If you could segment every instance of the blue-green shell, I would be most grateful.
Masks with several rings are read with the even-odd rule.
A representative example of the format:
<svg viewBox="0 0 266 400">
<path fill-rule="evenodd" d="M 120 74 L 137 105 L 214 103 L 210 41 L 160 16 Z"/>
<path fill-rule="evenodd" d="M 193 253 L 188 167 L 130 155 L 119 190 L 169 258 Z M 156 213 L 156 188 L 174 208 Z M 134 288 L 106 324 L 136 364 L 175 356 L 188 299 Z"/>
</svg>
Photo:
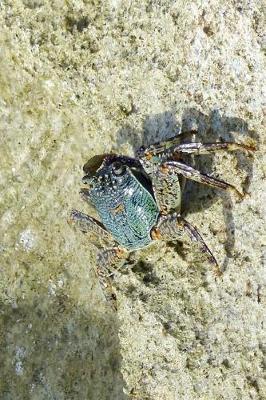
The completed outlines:
<svg viewBox="0 0 266 400">
<path fill-rule="evenodd" d="M 157 223 L 159 215 L 159 210 L 152 193 L 143 183 L 138 177 L 129 171 L 123 179 L 119 182 L 113 182 L 110 177 L 106 178 L 106 182 L 102 184 L 100 190 L 98 186 L 90 191 L 90 200 L 96 209 L 102 222 L 105 227 L 112 235 L 117 242 L 128 250 L 132 250 L 144 247 L 151 242 L 151 238 L 150 233 L 152 228 Z"/>
</svg>

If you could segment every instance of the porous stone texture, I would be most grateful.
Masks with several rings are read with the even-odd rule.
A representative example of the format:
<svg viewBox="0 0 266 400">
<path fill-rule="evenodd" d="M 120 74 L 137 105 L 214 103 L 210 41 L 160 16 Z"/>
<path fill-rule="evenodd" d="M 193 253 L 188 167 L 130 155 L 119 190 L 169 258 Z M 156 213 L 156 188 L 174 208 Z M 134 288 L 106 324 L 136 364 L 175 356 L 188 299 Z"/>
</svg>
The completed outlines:
<svg viewBox="0 0 266 400">
<path fill-rule="evenodd" d="M 265 309 L 265 163 L 263 159 L 265 124 L 265 2 L 261 0 L 240 1 L 226 0 L 162 1 L 132 0 L 2 0 L 0 4 L 0 179 L 1 189 L 0 250 L 0 400 L 32 399 L 37 400 L 124 400 L 128 399 L 153 400 L 245 400 L 266 398 L 265 369 L 266 362 Z M 184 194 L 183 213 L 190 222 L 196 225 L 224 270 L 222 278 L 215 278 L 210 266 L 191 247 L 158 243 L 134 254 L 114 279 L 119 308 L 116 315 L 105 302 L 95 271 L 96 250 L 86 237 L 70 228 L 66 221 L 72 207 L 87 211 L 78 194 L 83 165 L 91 155 L 113 151 L 130 155 L 139 146 L 170 137 L 191 127 L 199 129 L 198 139 L 206 142 L 226 140 L 257 144 L 255 155 L 221 152 L 214 155 L 191 159 L 191 163 L 205 172 L 222 177 L 247 194 L 241 203 L 221 192 L 196 184 L 188 184 Z"/>
</svg>

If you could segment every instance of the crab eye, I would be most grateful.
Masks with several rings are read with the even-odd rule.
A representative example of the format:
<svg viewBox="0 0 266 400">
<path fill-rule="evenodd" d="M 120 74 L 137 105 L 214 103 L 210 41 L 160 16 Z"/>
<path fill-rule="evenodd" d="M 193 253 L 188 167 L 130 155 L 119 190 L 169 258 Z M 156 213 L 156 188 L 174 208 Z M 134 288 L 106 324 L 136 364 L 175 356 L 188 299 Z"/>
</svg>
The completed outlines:
<svg viewBox="0 0 266 400">
<path fill-rule="evenodd" d="M 115 175 L 118 176 L 122 176 L 125 171 L 125 167 L 121 162 L 117 161 L 115 161 L 112 165 L 112 169 Z"/>
</svg>

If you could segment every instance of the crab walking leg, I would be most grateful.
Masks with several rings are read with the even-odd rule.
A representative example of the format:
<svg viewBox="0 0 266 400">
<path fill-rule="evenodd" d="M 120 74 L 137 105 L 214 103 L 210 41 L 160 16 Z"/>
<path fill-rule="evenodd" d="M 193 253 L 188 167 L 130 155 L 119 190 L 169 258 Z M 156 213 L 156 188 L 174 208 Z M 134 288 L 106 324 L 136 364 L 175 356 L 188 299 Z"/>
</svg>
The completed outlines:
<svg viewBox="0 0 266 400">
<path fill-rule="evenodd" d="M 157 203 L 159 207 L 160 212 L 164 215 L 174 211 L 180 213 L 181 203 L 182 190 L 184 186 L 185 179 L 182 180 L 178 174 L 167 174 L 163 173 L 159 168 L 154 172 L 153 179 L 153 189 Z"/>
<path fill-rule="evenodd" d="M 242 198 L 245 196 L 237 190 L 234 186 L 216 178 L 214 178 L 208 175 L 204 174 L 197 170 L 183 163 L 176 161 L 168 161 L 161 164 L 161 171 L 166 174 L 179 174 L 183 176 L 188 179 L 210 186 L 222 189 L 227 191 L 232 192 L 238 196 L 238 197 Z"/>
<path fill-rule="evenodd" d="M 109 249 L 101 251 L 98 256 L 97 259 L 97 264 L 100 268 L 103 267 L 106 269 L 111 270 L 118 266 L 119 262 L 120 262 L 127 257 L 128 251 L 120 247 L 114 247 Z"/>
<path fill-rule="evenodd" d="M 71 224 L 73 224 L 83 232 L 86 233 L 91 233 L 109 243 L 114 243 L 114 240 L 109 232 L 106 231 L 106 230 L 100 222 L 93 218 L 88 215 L 73 209 L 70 215 L 69 221 L 67 221 Z"/>
<path fill-rule="evenodd" d="M 188 140 L 191 136 L 196 134 L 198 132 L 197 131 L 190 131 L 182 132 L 175 136 L 164 141 L 159 141 L 161 142 L 154 143 L 147 147 L 141 147 L 136 153 L 137 157 L 144 159 L 149 162 L 153 157 L 159 156 L 161 158 L 168 157 L 172 154 L 174 153 L 175 149 L 179 146 L 181 141 L 184 140 Z"/>
<path fill-rule="evenodd" d="M 70 223 L 74 223 L 82 232 L 87 233 L 93 233 L 98 235 L 98 236 L 106 241 L 114 243 L 114 240 L 110 234 L 101 226 L 100 222 L 89 216 L 76 210 L 72 210 L 70 217 Z M 127 251 L 122 248 L 118 247 L 114 247 L 109 249 L 101 251 L 97 259 L 97 263 L 100 267 L 109 268 L 116 265 L 118 261 L 119 261 L 126 257 Z"/>
<path fill-rule="evenodd" d="M 97 272 L 99 279 L 100 284 L 103 290 L 103 292 L 107 302 L 109 302 L 114 310 L 117 310 L 116 297 L 112 284 L 112 280 L 111 278 L 115 271 L 114 268 L 126 258 L 128 252 L 120 247 L 115 247 L 110 249 L 104 250 L 99 253 L 97 259 Z"/>
<path fill-rule="evenodd" d="M 149 146 L 145 148 L 145 151 L 150 152 L 150 151 L 154 153 L 155 154 L 163 153 L 167 151 L 168 149 L 172 149 L 176 144 L 176 146 L 180 145 L 180 141 L 185 139 L 189 139 L 191 136 L 196 134 L 198 132 L 194 130 L 190 131 L 186 131 L 179 133 L 175 136 L 160 142 L 154 143 Z"/>
<path fill-rule="evenodd" d="M 100 285 L 102 289 L 104 296 L 106 300 L 111 306 L 114 311 L 117 311 L 117 308 L 116 295 L 112 285 L 112 281 L 108 273 L 104 268 L 98 267 L 97 268 L 97 273 L 99 280 Z"/>
<path fill-rule="evenodd" d="M 199 142 L 195 143 L 183 143 L 178 145 L 173 148 L 173 153 L 179 153 L 194 154 L 199 155 L 206 154 L 222 150 L 232 151 L 243 150 L 248 152 L 252 152 L 255 151 L 255 147 L 237 143 L 226 142 L 208 143 L 202 143 Z"/>
<path fill-rule="evenodd" d="M 167 155 L 168 157 L 175 153 L 180 153 L 195 154 L 199 155 L 222 150 L 233 151 L 241 150 L 248 152 L 252 152 L 256 150 L 255 146 L 252 143 L 248 144 L 243 144 L 231 142 L 217 142 L 211 143 L 191 142 L 190 137 L 197 134 L 197 130 L 193 130 L 189 131 L 184 131 L 180 133 L 174 137 L 161 142 L 155 143 L 145 148 L 141 148 L 139 151 L 139 156 L 142 157 L 151 158 L 152 156 Z M 190 141 L 186 142 L 183 141 Z"/>
<path fill-rule="evenodd" d="M 214 267 L 216 275 L 221 275 L 218 264 L 215 258 L 201 236 L 195 227 L 189 223 L 179 215 L 175 214 L 171 214 L 167 216 L 161 216 L 157 225 L 151 232 L 151 236 L 153 240 L 165 240 L 174 241 L 172 240 L 184 241 L 189 240 L 189 241 L 197 244 L 201 251 L 201 252 L 206 253 L 210 262 Z"/>
<path fill-rule="evenodd" d="M 106 299 L 111 305 L 114 310 L 117 310 L 116 301 L 116 296 L 114 291 L 112 287 L 111 276 L 114 273 L 110 271 L 119 261 L 126 257 L 126 251 L 117 247 L 115 247 L 110 249 L 104 250 L 100 252 L 97 258 L 97 275 L 98 275 L 100 284 L 103 290 L 104 295 Z M 72 210 L 69 222 L 75 224 L 82 232 L 87 233 L 91 233 L 95 235 L 109 243 L 114 243 L 112 236 L 106 231 L 98 221 L 91 217 L 87 215 L 76 210 Z"/>
</svg>

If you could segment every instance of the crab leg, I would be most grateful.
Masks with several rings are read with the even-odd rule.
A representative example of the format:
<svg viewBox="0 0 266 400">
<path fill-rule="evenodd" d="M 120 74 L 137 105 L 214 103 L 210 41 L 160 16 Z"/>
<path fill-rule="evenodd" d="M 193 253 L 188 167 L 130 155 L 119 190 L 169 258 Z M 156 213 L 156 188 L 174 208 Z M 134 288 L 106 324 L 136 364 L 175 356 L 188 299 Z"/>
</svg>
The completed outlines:
<svg viewBox="0 0 266 400">
<path fill-rule="evenodd" d="M 146 162 L 151 161 L 156 161 L 160 158 L 163 162 L 167 158 L 169 159 L 175 155 L 177 156 L 180 154 L 193 154 L 198 155 L 207 154 L 218 151 L 224 150 L 231 151 L 235 151 L 240 150 L 248 152 L 252 152 L 256 149 L 254 145 L 242 144 L 229 142 L 204 143 L 198 142 L 180 143 L 181 140 L 187 140 L 186 138 L 191 135 L 196 133 L 196 131 L 191 131 L 187 132 L 183 132 L 175 137 L 162 142 L 156 143 L 144 149 L 141 148 L 137 154 L 141 158 L 145 160 Z"/>
<path fill-rule="evenodd" d="M 119 247 L 113 247 L 113 248 L 101 251 L 97 257 L 97 272 L 99 279 L 100 284 L 103 291 L 104 296 L 106 300 L 111 306 L 114 311 L 117 311 L 117 307 L 116 296 L 112 283 L 112 277 L 115 272 L 115 267 L 121 266 L 121 262 L 125 259 L 128 253 L 127 251 Z"/>
<path fill-rule="evenodd" d="M 112 276 L 114 273 L 113 267 L 115 266 L 125 258 L 127 254 L 127 251 L 122 249 L 118 247 L 113 248 L 109 249 L 100 252 L 97 258 L 97 272 L 99 279 L 100 284 L 102 288 L 106 301 L 109 302 L 113 310 L 117 311 L 116 295 L 112 283 Z"/>
<path fill-rule="evenodd" d="M 101 251 L 98 256 L 97 259 L 97 263 L 100 267 L 104 266 L 105 268 L 112 269 L 112 267 L 117 266 L 119 262 L 126 258 L 126 257 L 128 253 L 127 251 L 120 247 L 114 247 L 109 249 Z"/>
<path fill-rule="evenodd" d="M 215 152 L 220 150 L 235 151 L 240 150 L 244 150 L 248 152 L 251 152 L 255 150 L 255 147 L 237 143 L 226 142 L 210 143 L 203 143 L 197 142 L 199 143 L 184 143 L 180 144 L 173 148 L 173 153 L 181 153 L 194 154 L 198 155 L 212 153 L 210 152 Z"/>
<path fill-rule="evenodd" d="M 179 212 L 181 207 L 181 203 L 182 189 L 184 185 L 178 174 L 167 174 L 161 171 L 160 167 L 154 172 L 153 179 L 153 188 L 156 200 L 159 207 L 160 212 L 164 214 L 168 214 L 172 211 Z"/>
<path fill-rule="evenodd" d="M 181 140 L 189 140 L 187 139 L 198 132 L 195 131 L 189 131 L 185 132 L 182 132 L 175 136 L 164 141 L 161 141 L 150 145 L 150 146 L 146 147 L 142 147 L 137 151 L 137 155 L 139 158 L 143 158 L 149 160 L 154 156 L 158 155 L 162 157 L 171 155 L 175 149 L 175 148 L 179 146 Z"/>
<path fill-rule="evenodd" d="M 100 284 L 103 290 L 104 295 L 107 302 L 109 302 L 113 310 L 117 311 L 116 295 L 112 283 L 112 276 L 115 272 L 114 267 L 119 267 L 119 262 L 121 267 L 121 262 L 125 259 L 128 253 L 127 251 L 119 247 L 113 247 L 113 248 L 101 251 L 98 255 L 97 260 L 97 272 L 99 279 Z"/>
<path fill-rule="evenodd" d="M 112 281 L 109 274 L 107 273 L 109 272 L 104 269 L 99 267 L 97 269 L 97 273 L 99 280 L 100 285 L 102 289 L 104 296 L 106 300 L 111 306 L 114 311 L 117 311 L 117 307 L 116 296 L 115 292 L 113 288 Z"/>
<path fill-rule="evenodd" d="M 238 197 L 243 198 L 243 194 L 240 193 L 234 186 L 216 178 L 214 178 L 208 175 L 204 174 L 197 170 L 189 166 L 184 163 L 176 161 L 168 161 L 161 164 L 160 168 L 162 173 L 167 174 L 179 174 L 183 176 L 188 179 L 201 183 L 235 193 Z"/>
<path fill-rule="evenodd" d="M 202 253 L 206 253 L 210 262 L 214 267 L 216 275 L 221 275 L 218 264 L 215 258 L 201 236 L 195 227 L 188 222 L 179 215 L 175 213 L 165 216 L 161 216 L 158 223 L 156 227 L 151 230 L 151 236 L 153 240 L 164 240 L 171 241 L 175 240 L 182 241 L 187 241 L 187 240 L 191 243 L 196 243 L 200 249 Z"/>
<path fill-rule="evenodd" d="M 86 214 L 83 213 L 76 210 L 72 210 L 69 221 L 67 221 L 71 224 L 75 224 L 75 226 L 85 233 L 91 233 L 109 243 L 114 243 L 114 240 L 109 232 L 106 231 L 106 230 L 100 222 Z"/>
<path fill-rule="evenodd" d="M 109 249 L 100 251 L 97 260 L 97 275 L 98 275 L 100 284 L 103 290 L 104 295 L 106 299 L 111 305 L 114 310 L 117 310 L 116 301 L 116 296 L 112 287 L 111 276 L 113 274 L 112 269 L 119 261 L 126 257 L 127 251 L 118 247 L 114 247 Z M 110 233 L 106 231 L 102 224 L 100 222 L 89 216 L 76 210 L 72 210 L 70 217 L 69 223 L 74 223 L 82 232 L 86 233 L 90 233 L 94 235 L 108 243 L 115 243 Z"/>
</svg>

